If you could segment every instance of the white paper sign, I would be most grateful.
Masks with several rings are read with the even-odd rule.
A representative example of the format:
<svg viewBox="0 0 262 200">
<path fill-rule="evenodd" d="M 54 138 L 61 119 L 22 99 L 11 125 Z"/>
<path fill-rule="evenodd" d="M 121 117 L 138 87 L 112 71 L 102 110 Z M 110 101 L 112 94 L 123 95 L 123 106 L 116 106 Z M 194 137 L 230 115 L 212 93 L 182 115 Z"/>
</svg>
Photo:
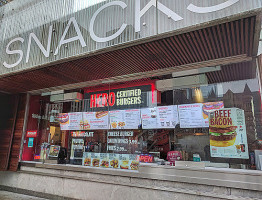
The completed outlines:
<svg viewBox="0 0 262 200">
<path fill-rule="evenodd" d="M 224 108 L 223 100 L 218 102 L 213 102 L 201 103 L 191 104 L 179 105 L 178 107 L 179 111 L 179 115 L 180 127 L 183 128 L 198 128 L 209 127 L 209 123 L 208 114 L 216 110 Z"/>
<path fill-rule="evenodd" d="M 143 108 L 145 109 L 141 109 L 142 126 L 143 129 L 156 129 L 157 127 L 157 117 L 156 108 Z"/>
<path fill-rule="evenodd" d="M 82 113 L 80 112 L 76 112 L 78 113 L 61 113 L 59 114 L 60 128 L 62 130 L 82 130 L 83 126 L 81 125 L 83 124 Z"/>
<path fill-rule="evenodd" d="M 175 105 L 171 105 L 173 106 L 166 106 L 158 107 L 156 108 L 157 118 L 157 127 L 160 128 L 175 128 L 175 127 L 178 122 L 178 107 Z"/>
<path fill-rule="evenodd" d="M 127 129 L 138 129 L 141 124 L 140 113 L 140 109 L 134 109 L 130 110 L 125 110 L 124 114 L 125 124 L 124 128 Z"/>
<path fill-rule="evenodd" d="M 126 125 L 125 118 L 125 111 L 123 110 L 118 110 L 114 111 L 110 111 L 110 128 L 113 129 L 124 129 L 125 125 Z"/>
<path fill-rule="evenodd" d="M 183 128 L 196 128 L 205 127 L 205 125 L 202 113 L 202 105 L 204 104 L 199 103 L 197 104 L 191 104 L 183 105 L 179 105 L 179 113 L 180 127 Z"/>
<path fill-rule="evenodd" d="M 107 129 L 109 128 L 108 124 L 109 120 L 109 116 L 108 111 L 103 111 L 99 112 L 84 112 L 83 115 L 83 129 L 86 130 L 100 130 Z"/>
</svg>

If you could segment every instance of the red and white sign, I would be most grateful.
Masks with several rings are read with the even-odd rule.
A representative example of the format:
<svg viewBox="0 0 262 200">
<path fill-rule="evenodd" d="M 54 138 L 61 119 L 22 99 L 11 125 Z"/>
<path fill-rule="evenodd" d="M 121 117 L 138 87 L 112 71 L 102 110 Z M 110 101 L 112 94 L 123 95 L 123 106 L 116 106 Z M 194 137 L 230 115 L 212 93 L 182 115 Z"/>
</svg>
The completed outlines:
<svg viewBox="0 0 262 200">
<path fill-rule="evenodd" d="M 35 138 L 37 135 L 37 130 L 32 130 L 34 131 L 27 131 L 26 137 Z"/>
</svg>

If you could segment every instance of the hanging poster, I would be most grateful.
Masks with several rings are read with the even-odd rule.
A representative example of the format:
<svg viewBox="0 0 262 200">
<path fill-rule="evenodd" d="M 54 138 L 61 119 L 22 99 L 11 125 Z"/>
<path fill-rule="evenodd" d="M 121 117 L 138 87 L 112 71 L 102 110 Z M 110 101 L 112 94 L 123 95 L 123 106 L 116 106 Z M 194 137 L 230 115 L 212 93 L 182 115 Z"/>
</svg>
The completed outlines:
<svg viewBox="0 0 262 200">
<path fill-rule="evenodd" d="M 175 127 L 178 122 L 178 107 L 175 105 L 171 105 L 173 106 L 166 106 L 158 107 L 156 108 L 157 118 L 157 128 L 175 128 Z"/>
<path fill-rule="evenodd" d="M 199 103 L 197 104 L 191 104 L 183 105 L 179 105 L 179 112 L 180 128 L 195 128 L 204 127 L 204 121 L 202 113 L 202 105 L 204 104 Z"/>
<path fill-rule="evenodd" d="M 139 128 L 141 125 L 140 113 L 140 109 L 134 109 L 130 110 L 122 110 L 110 111 L 110 125 L 111 129 L 139 129 Z"/>
<path fill-rule="evenodd" d="M 109 116 L 108 111 L 101 111 L 99 112 L 84 112 L 83 115 L 83 129 L 86 130 L 100 130 L 107 129 L 110 127 L 108 126 Z"/>
<path fill-rule="evenodd" d="M 110 128 L 113 129 L 124 129 L 125 125 L 126 127 L 125 116 L 125 111 L 123 110 L 118 110 L 114 111 L 110 111 Z"/>
<path fill-rule="evenodd" d="M 125 110 L 124 113 L 125 124 L 124 129 L 139 129 L 139 128 L 141 125 L 141 120 L 140 109 L 134 109 L 130 110 Z"/>
<path fill-rule="evenodd" d="M 213 102 L 201 103 L 191 104 L 179 105 L 178 107 L 179 111 L 179 115 L 180 127 L 183 128 L 198 128 L 209 127 L 208 113 L 212 112 L 216 110 L 224 108 L 223 100 L 219 102 Z"/>
<path fill-rule="evenodd" d="M 78 112 L 74 113 L 60 113 L 59 115 L 60 129 L 63 130 L 82 130 L 83 128 L 83 123 L 82 114 L 81 112 Z"/>
<path fill-rule="evenodd" d="M 250 159 L 249 158 L 247 139 L 244 110 L 236 108 L 229 108 L 225 109 L 221 109 L 213 112 L 209 114 L 209 121 L 210 125 L 209 129 L 210 139 L 210 149 L 211 157 L 234 158 Z"/>
<path fill-rule="evenodd" d="M 222 101 L 218 101 L 220 102 L 210 102 L 202 103 L 202 113 L 204 121 L 203 124 L 204 122 L 204 127 L 209 127 L 209 118 L 208 120 L 209 113 L 214 112 L 216 110 L 218 110 L 224 108 L 224 102 Z"/>
<path fill-rule="evenodd" d="M 144 108 L 146 109 L 141 109 L 142 126 L 143 129 L 156 129 L 157 127 L 157 117 L 156 108 Z"/>
</svg>

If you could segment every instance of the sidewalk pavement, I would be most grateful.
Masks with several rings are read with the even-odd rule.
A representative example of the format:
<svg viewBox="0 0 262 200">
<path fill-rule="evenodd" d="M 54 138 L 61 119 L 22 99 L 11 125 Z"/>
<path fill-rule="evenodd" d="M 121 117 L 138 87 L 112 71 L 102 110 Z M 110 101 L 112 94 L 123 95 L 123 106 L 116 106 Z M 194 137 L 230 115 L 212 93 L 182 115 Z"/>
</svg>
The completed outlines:
<svg viewBox="0 0 262 200">
<path fill-rule="evenodd" d="M 34 196 L 30 196 L 16 193 L 4 191 L 0 190 L 0 200 L 47 200 L 47 199 L 35 197 Z"/>
</svg>

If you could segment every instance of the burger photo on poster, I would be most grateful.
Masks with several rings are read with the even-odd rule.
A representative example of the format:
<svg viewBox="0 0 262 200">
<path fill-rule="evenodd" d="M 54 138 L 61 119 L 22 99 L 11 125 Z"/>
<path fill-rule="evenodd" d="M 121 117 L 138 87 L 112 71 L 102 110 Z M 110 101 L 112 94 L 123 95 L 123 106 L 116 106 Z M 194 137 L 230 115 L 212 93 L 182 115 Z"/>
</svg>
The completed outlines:
<svg viewBox="0 0 262 200">
<path fill-rule="evenodd" d="M 203 103 L 202 112 L 204 120 L 205 119 L 207 119 L 209 114 L 210 113 L 216 110 L 218 110 L 224 108 L 224 104 L 223 101 L 218 101 L 220 102 L 211 102 Z"/>
<path fill-rule="evenodd" d="M 236 140 L 237 132 L 236 133 L 237 126 L 219 127 L 214 127 L 210 126 L 209 128 L 210 138 L 210 146 L 221 147 L 226 147 L 233 146 Z"/>
</svg>

